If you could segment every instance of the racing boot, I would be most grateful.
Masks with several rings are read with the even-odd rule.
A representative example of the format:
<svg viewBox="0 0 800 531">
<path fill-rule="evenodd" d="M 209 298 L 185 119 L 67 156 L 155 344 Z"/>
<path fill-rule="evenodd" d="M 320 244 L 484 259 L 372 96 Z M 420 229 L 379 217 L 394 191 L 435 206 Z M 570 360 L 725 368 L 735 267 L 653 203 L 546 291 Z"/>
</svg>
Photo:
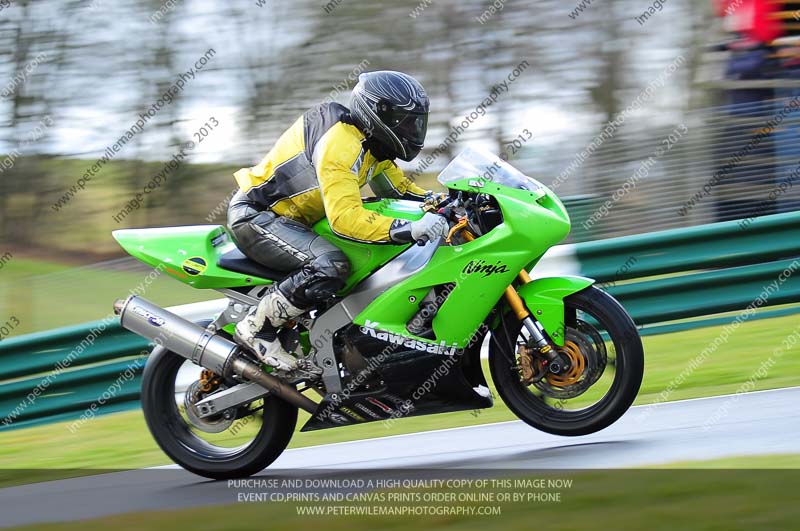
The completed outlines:
<svg viewBox="0 0 800 531">
<path fill-rule="evenodd" d="M 278 328 L 294 317 L 301 315 L 306 311 L 293 305 L 279 289 L 274 288 L 260 300 L 258 305 L 252 307 L 246 316 L 235 327 L 235 340 L 241 345 L 249 349 L 263 362 L 282 371 L 289 371 L 297 368 L 297 358 L 285 351 L 277 336 Z"/>
</svg>

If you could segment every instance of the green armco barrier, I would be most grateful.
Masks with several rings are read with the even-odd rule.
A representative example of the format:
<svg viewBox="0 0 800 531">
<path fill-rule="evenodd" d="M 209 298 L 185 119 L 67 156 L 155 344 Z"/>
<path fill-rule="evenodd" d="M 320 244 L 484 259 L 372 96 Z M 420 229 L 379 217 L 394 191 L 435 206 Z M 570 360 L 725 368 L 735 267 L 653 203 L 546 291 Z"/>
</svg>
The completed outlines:
<svg viewBox="0 0 800 531">
<path fill-rule="evenodd" d="M 781 274 L 793 267 L 795 272 L 800 271 L 800 259 L 787 259 L 778 261 L 657 279 L 609 287 L 608 291 L 618 299 L 632 316 L 637 325 L 642 325 L 745 309 L 761 296 L 766 300 L 757 307 L 781 305 L 800 301 L 800 275 L 788 274 L 783 282 L 777 279 Z"/>
<path fill-rule="evenodd" d="M 147 346 L 147 341 L 130 333 L 119 326 L 119 320 L 115 318 L 107 321 L 98 321 L 7 339 L 0 343 L 0 374 L 4 380 L 53 370 L 56 365 L 68 358 L 70 359 L 69 367 L 73 368 L 77 366 L 120 358 L 121 352 L 130 352 L 137 353 Z"/>
<path fill-rule="evenodd" d="M 581 266 L 581 274 L 594 278 L 601 283 L 695 270 L 710 269 L 768 262 L 786 258 L 800 256 L 800 211 L 754 218 L 744 229 L 737 220 L 693 227 L 587 242 L 576 244 L 576 254 Z"/>
<path fill-rule="evenodd" d="M 84 413 L 94 403 L 101 410 L 108 405 L 139 400 L 141 371 L 144 365 L 144 357 L 138 359 L 119 361 L 70 372 L 64 372 L 50 380 L 50 384 L 46 386 L 47 374 L 0 386 L 0 410 L 8 415 L 22 404 L 27 404 L 12 419 L 14 423 L 28 423 L 32 420 L 67 412 Z M 28 396 L 36 386 L 43 390 L 33 401 L 26 402 Z"/>
<path fill-rule="evenodd" d="M 800 275 L 794 275 L 800 267 L 800 212 L 758 217 L 747 225 L 736 221 L 574 244 L 582 275 L 596 279 L 620 300 L 639 325 L 648 325 L 642 333 L 657 333 L 730 322 L 734 317 L 718 317 L 720 313 L 746 309 L 762 296 L 760 307 L 800 303 Z M 0 341 L 0 431 L 59 421 L 81 422 L 94 403 L 93 415 L 138 408 L 140 380 L 147 341 L 122 329 L 116 320 L 89 323 Z M 758 316 L 779 315 L 800 311 L 799 306 L 771 309 Z M 85 339 L 102 326 L 104 330 L 89 345 Z M 677 320 L 700 317 L 705 319 L 690 322 Z M 82 341 L 85 348 L 75 354 Z"/>
<path fill-rule="evenodd" d="M 55 420 L 79 419 L 83 415 L 99 414 L 138 407 L 141 372 L 144 365 L 143 352 L 149 348 L 147 341 L 121 328 L 116 318 L 11 338 L 0 343 L 0 430 L 25 427 Z M 87 411 L 94 403 L 95 411 Z"/>
</svg>

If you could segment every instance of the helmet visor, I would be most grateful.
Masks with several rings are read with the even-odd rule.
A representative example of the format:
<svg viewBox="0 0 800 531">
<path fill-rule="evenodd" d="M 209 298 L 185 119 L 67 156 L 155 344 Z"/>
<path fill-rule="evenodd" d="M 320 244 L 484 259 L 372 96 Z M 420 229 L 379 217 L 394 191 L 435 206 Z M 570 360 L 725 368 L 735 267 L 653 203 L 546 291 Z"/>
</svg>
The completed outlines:
<svg viewBox="0 0 800 531">
<path fill-rule="evenodd" d="M 389 112 L 384 122 L 398 137 L 405 140 L 414 145 L 422 146 L 426 135 L 428 117 L 427 113 L 421 113 L 402 111 Z"/>
</svg>

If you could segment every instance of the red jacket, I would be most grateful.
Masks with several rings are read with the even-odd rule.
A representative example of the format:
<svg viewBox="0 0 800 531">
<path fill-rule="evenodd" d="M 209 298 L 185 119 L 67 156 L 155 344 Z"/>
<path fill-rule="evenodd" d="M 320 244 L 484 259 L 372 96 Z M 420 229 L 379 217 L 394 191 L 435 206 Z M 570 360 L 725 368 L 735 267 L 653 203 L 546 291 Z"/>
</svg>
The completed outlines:
<svg viewBox="0 0 800 531">
<path fill-rule="evenodd" d="M 750 40 L 766 44 L 784 34 L 780 20 L 770 18 L 770 14 L 781 10 L 781 4 L 771 2 L 767 0 L 713 0 L 718 16 L 729 17 L 728 28 L 738 32 Z"/>
</svg>

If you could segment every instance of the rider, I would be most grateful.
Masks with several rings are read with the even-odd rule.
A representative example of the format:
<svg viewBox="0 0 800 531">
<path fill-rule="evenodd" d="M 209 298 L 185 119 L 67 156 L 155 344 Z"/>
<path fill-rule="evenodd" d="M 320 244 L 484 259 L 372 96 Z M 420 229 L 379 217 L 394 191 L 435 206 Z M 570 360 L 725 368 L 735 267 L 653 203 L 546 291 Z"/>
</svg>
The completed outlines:
<svg viewBox="0 0 800 531">
<path fill-rule="evenodd" d="M 431 195 L 406 178 L 394 161 L 395 157 L 410 162 L 423 148 L 430 102 L 421 84 L 412 77 L 396 71 L 378 71 L 362 74 L 353 90 L 348 108 L 337 103 L 324 103 L 309 110 L 282 134 L 271 150 L 258 165 L 236 171 L 235 177 L 239 187 L 229 206 L 228 223 L 234 239 L 244 255 L 266 267 L 291 274 L 271 289 L 236 326 L 235 340 L 250 349 L 264 362 L 283 371 L 297 367 L 297 359 L 285 351 L 277 338 L 278 327 L 332 296 L 342 287 L 350 271 L 350 263 L 342 251 L 309 227 L 326 216 L 333 232 L 339 236 L 361 242 L 391 244 L 409 243 L 424 237 L 433 240 L 446 234 L 447 224 L 443 217 L 429 213 L 414 222 L 384 216 L 363 207 L 359 188 L 368 182 L 377 196 L 422 200 Z"/>
</svg>

